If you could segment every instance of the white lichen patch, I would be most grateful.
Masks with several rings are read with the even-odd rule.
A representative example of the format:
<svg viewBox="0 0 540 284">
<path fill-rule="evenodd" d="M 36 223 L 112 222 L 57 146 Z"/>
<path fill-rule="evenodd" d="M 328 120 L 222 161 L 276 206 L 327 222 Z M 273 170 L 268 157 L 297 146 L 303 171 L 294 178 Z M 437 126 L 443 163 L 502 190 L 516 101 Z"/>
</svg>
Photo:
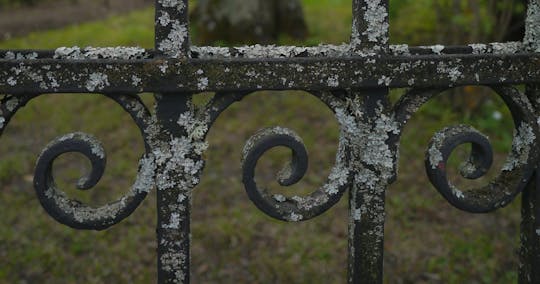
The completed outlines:
<svg viewBox="0 0 540 284">
<path fill-rule="evenodd" d="M 391 83 L 392 79 L 389 77 L 383 75 L 378 81 L 378 85 L 385 86 L 389 86 Z"/>
<path fill-rule="evenodd" d="M 13 77 L 9 77 L 6 82 L 11 86 L 13 86 L 17 85 L 17 80 Z"/>
<path fill-rule="evenodd" d="M 161 169 L 156 178 L 158 189 L 164 190 L 175 188 L 191 189 L 200 182 L 198 177 L 204 166 L 204 161 L 194 158 L 195 148 L 202 148 L 208 145 L 202 142 L 197 145 L 190 139 L 186 137 L 177 137 L 172 140 L 167 148 L 168 149 L 154 149 L 153 153 L 156 158 L 156 164 Z M 177 176 L 178 171 L 182 172 L 182 176 Z"/>
<path fill-rule="evenodd" d="M 107 75 L 102 73 L 94 73 L 90 74 L 89 79 L 87 80 L 85 85 L 87 90 L 91 92 L 98 90 L 101 90 L 108 86 L 110 86 Z"/>
<path fill-rule="evenodd" d="M 410 47 L 406 44 L 401 44 L 399 45 L 392 45 L 389 47 L 391 52 L 395 55 L 400 55 L 407 56 L 411 55 L 409 48 Z"/>
<path fill-rule="evenodd" d="M 504 171 L 511 171 L 516 168 L 521 166 L 526 163 L 529 157 L 531 149 L 531 146 L 533 146 L 537 138 L 534 133 L 533 128 L 529 125 L 525 123 L 522 123 L 517 130 L 514 136 L 512 147 L 512 151 L 502 169 Z"/>
<path fill-rule="evenodd" d="M 202 141 L 208 131 L 208 126 L 206 121 L 198 119 L 195 115 L 193 111 L 189 111 L 181 114 L 180 115 L 177 123 L 185 129 L 188 134 L 188 138 L 193 141 Z M 196 151 L 202 153 L 205 149 L 198 149 L 203 151 Z"/>
<path fill-rule="evenodd" d="M 135 182 L 133 186 L 133 191 L 138 194 L 139 193 L 149 193 L 153 187 L 155 183 L 155 176 L 156 166 L 153 155 L 145 155 L 139 162 L 139 169 L 137 177 Z"/>
<path fill-rule="evenodd" d="M 162 227 L 165 229 L 179 229 L 181 221 L 181 215 L 178 213 L 172 213 L 169 221 L 167 224 L 163 224 Z"/>
<path fill-rule="evenodd" d="M 182 24 L 177 21 L 173 22 L 170 31 L 166 38 L 161 41 L 158 45 L 158 49 L 173 58 L 177 58 L 181 57 L 181 48 L 185 42 L 188 38 L 188 29 L 186 24 Z"/>
<path fill-rule="evenodd" d="M 90 140 L 82 138 L 86 141 L 89 142 L 91 146 L 91 150 L 93 154 L 97 157 L 101 159 L 104 159 L 106 155 L 102 144 L 96 141 L 98 140 L 94 139 Z"/>
<path fill-rule="evenodd" d="M 460 199 L 466 198 L 465 197 L 465 196 L 463 192 L 453 185 L 450 185 L 451 191 L 452 189 L 452 194 L 456 197 Z"/>
<path fill-rule="evenodd" d="M 132 85 L 137 87 L 141 84 L 142 80 L 141 78 L 136 75 L 132 75 L 131 77 L 132 83 Z"/>
<path fill-rule="evenodd" d="M 382 172 L 391 171 L 394 167 L 394 160 L 395 156 L 390 149 L 387 142 L 391 135 L 396 135 L 400 133 L 399 123 L 392 116 L 386 115 L 379 105 L 376 111 L 377 115 L 376 119 L 371 123 L 361 123 L 352 115 L 355 113 L 360 116 L 364 116 L 363 112 L 356 111 L 351 114 L 340 108 L 335 109 L 338 120 L 345 131 L 346 137 L 352 143 L 362 150 L 358 152 L 361 162 L 375 167 Z M 358 103 L 352 100 L 348 100 L 351 109 L 358 109 Z"/>
<path fill-rule="evenodd" d="M 370 1 L 366 1 L 366 11 L 364 11 L 364 19 L 367 24 L 366 30 L 362 34 L 371 42 L 382 44 L 386 44 L 388 41 L 388 33 L 389 25 L 387 20 L 388 16 L 387 8 L 384 3 L 380 0 L 372 0 Z"/>
<path fill-rule="evenodd" d="M 165 74 L 167 71 L 169 67 L 167 63 L 168 62 L 165 62 L 161 64 L 158 67 L 160 70 L 162 74 Z"/>
<path fill-rule="evenodd" d="M 460 70 L 460 66 L 457 66 L 449 65 L 443 62 L 440 62 L 437 66 L 437 72 L 442 75 L 446 75 L 452 82 L 456 82 L 459 79 L 463 77 L 463 75 L 461 71 Z"/>
<path fill-rule="evenodd" d="M 350 211 L 349 232 L 354 232 L 358 221 L 367 220 L 373 224 L 365 233 L 376 245 L 382 243 L 385 216 L 384 207 L 384 193 L 389 182 L 393 179 L 397 160 L 397 150 L 393 150 L 389 144 L 390 138 L 400 134 L 400 127 L 393 114 L 384 110 L 382 101 L 378 103 L 372 115 L 368 116 L 362 110 L 365 106 L 359 97 L 346 99 L 345 105 L 336 105 L 335 111 L 343 131 L 340 139 L 345 140 L 352 148 L 352 154 L 354 158 L 350 167 L 355 169 L 356 173 L 353 180 L 354 182 L 351 194 L 351 204 L 356 204 Z"/>
<path fill-rule="evenodd" d="M 354 50 L 354 49 L 350 44 L 334 45 L 330 45 L 322 44 L 317 46 L 311 47 L 283 46 L 277 46 L 273 45 L 265 46 L 256 44 L 258 45 L 234 47 L 197 47 L 195 46 L 191 47 L 191 57 L 207 59 L 214 58 L 288 58 L 303 57 L 323 57 L 327 56 L 338 57 L 354 56 L 367 57 L 377 55 L 373 51 L 359 52 Z"/>
<path fill-rule="evenodd" d="M 4 55 L 4 57 L 3 58 L 7 60 L 32 60 L 37 59 L 39 55 L 35 52 L 19 52 L 7 51 Z"/>
<path fill-rule="evenodd" d="M 433 53 L 438 55 L 442 54 L 440 53 L 446 48 L 442 45 L 435 45 L 430 47 Z"/>
<path fill-rule="evenodd" d="M 492 43 L 488 45 L 491 49 L 493 54 L 512 54 L 517 53 L 523 50 L 523 44 L 520 42 L 509 42 L 505 43 Z"/>
<path fill-rule="evenodd" d="M 206 77 L 202 77 L 198 79 L 197 86 L 198 90 L 205 91 L 203 90 L 207 90 L 209 83 L 209 79 Z"/>
<path fill-rule="evenodd" d="M 82 205 L 78 202 L 69 199 L 66 194 L 55 187 L 51 185 L 45 193 L 46 197 L 53 201 L 56 207 L 79 223 L 102 222 L 106 220 L 114 220 L 125 207 L 125 202 L 120 201 L 103 206 L 99 208 L 94 208 Z"/>
<path fill-rule="evenodd" d="M 540 3 L 537 1 L 528 1 L 528 5 L 527 16 L 525 22 L 525 28 L 526 30 L 524 39 L 524 43 L 528 50 L 534 52 L 540 52 Z"/>
<path fill-rule="evenodd" d="M 288 221 L 295 222 L 302 221 L 304 217 L 300 214 L 297 214 L 293 212 L 293 213 L 290 214 L 288 218 Z"/>
<path fill-rule="evenodd" d="M 442 152 L 441 153 L 440 148 L 445 138 L 444 134 L 442 133 L 437 133 L 433 138 L 433 144 L 429 147 L 428 151 L 429 161 L 432 169 L 437 169 L 439 166 L 444 160 Z"/>
<path fill-rule="evenodd" d="M 337 75 L 332 75 L 328 77 L 327 81 L 327 85 L 331 87 L 338 87 L 339 85 L 339 76 Z"/>
<path fill-rule="evenodd" d="M 169 25 L 172 21 L 170 16 L 169 13 L 165 12 L 166 11 L 161 11 L 161 14 L 159 18 L 158 17 L 158 22 L 161 26 L 165 26 Z"/>
<path fill-rule="evenodd" d="M 328 182 L 323 187 L 324 192 L 330 195 L 334 195 L 339 193 L 339 188 L 345 186 L 349 181 L 349 169 L 344 165 L 342 160 L 344 153 L 337 152 L 339 153 L 336 159 L 336 166 L 333 167 L 328 178 Z"/>
<path fill-rule="evenodd" d="M 162 141 L 158 138 L 156 142 L 157 146 L 154 147 L 153 151 L 159 171 L 156 178 L 156 183 L 159 190 L 166 190 L 176 188 L 182 189 L 184 191 L 189 191 L 195 187 L 200 181 L 199 177 L 204 166 L 202 155 L 208 147 L 208 143 L 204 139 L 208 130 L 208 119 L 207 115 L 197 116 L 194 105 L 190 103 L 188 105 L 190 110 L 185 112 L 180 115 L 177 122 L 185 131 L 185 135 L 175 137 L 169 134 L 170 138 L 169 142 Z M 150 129 L 147 131 L 152 137 L 156 133 L 162 133 L 164 130 L 156 129 Z"/>
<path fill-rule="evenodd" d="M 276 200 L 278 202 L 285 202 L 287 200 L 285 196 L 280 194 L 276 194 L 274 195 L 273 196 L 274 200 Z"/>
<path fill-rule="evenodd" d="M 361 221 L 362 217 L 362 209 L 355 209 L 353 213 L 353 219 L 356 221 Z"/>
<path fill-rule="evenodd" d="M 4 126 L 5 120 L 5 118 L 1 116 L 0 117 L 0 130 L 4 128 L 5 124 Z"/>
<path fill-rule="evenodd" d="M 168 8 L 174 8 L 178 10 L 179 12 L 183 11 L 186 7 L 183 0 L 160 0 L 157 2 L 163 6 L 163 7 Z"/>
<path fill-rule="evenodd" d="M 170 283 L 175 283 L 179 284 L 184 283 L 185 276 L 181 268 L 187 260 L 186 254 L 179 252 L 165 252 L 160 257 L 161 267 L 164 271 L 173 272 L 175 273 L 175 279 Z"/>
<path fill-rule="evenodd" d="M 73 47 L 61 47 L 56 49 L 54 55 L 54 59 L 86 60 L 91 59 L 114 59 L 121 60 L 144 59 L 149 58 L 149 54 L 147 53 L 145 49 L 138 47 L 108 47 L 100 48 L 90 47 L 80 48 L 75 46 Z"/>
<path fill-rule="evenodd" d="M 488 46 L 485 44 L 469 44 L 468 46 L 472 48 L 472 54 L 484 54 L 488 52 Z"/>
</svg>

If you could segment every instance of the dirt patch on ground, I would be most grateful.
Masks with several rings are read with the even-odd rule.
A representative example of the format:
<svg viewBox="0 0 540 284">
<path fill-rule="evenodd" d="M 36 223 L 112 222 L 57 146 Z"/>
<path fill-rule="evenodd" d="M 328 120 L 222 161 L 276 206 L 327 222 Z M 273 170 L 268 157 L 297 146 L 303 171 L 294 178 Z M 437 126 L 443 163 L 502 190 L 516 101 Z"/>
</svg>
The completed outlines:
<svg viewBox="0 0 540 284">
<path fill-rule="evenodd" d="M 142 8 L 147 7 L 153 4 L 154 0 L 102 0 L 86 1 L 58 0 L 35 5 L 32 7 L 13 9 L 0 10 L 0 40 L 23 35 L 35 31 L 59 28 L 69 25 L 81 23 L 108 17 L 115 14 L 119 14 Z"/>
</svg>

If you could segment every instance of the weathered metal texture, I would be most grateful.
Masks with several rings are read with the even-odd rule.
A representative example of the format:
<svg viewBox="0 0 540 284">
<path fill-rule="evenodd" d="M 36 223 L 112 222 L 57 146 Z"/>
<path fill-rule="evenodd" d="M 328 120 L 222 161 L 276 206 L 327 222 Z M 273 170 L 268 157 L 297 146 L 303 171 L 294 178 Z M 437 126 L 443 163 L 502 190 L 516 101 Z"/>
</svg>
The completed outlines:
<svg viewBox="0 0 540 284">
<path fill-rule="evenodd" d="M 254 134 L 246 143 L 242 156 L 243 179 L 248 196 L 258 208 L 271 217 L 290 222 L 305 221 L 326 212 L 349 190 L 349 283 L 382 283 L 386 188 L 396 179 L 401 133 L 411 116 L 424 104 L 448 88 L 466 85 L 487 85 L 497 92 L 512 112 L 516 130 L 511 152 L 500 174 L 485 187 L 472 190 L 459 189 L 447 179 L 446 164 L 450 153 L 460 144 L 473 144 L 470 156 L 461 169 L 462 176 L 471 179 L 483 176 L 491 165 L 493 157 L 491 146 L 486 136 L 469 126 L 461 125 L 448 127 L 435 134 L 426 152 L 426 171 L 430 180 L 445 199 L 456 208 L 474 213 L 490 212 L 507 205 L 523 192 L 520 283 L 536 283 L 540 282 L 540 235 L 539 176 L 535 169 L 540 160 L 538 147 L 540 107 L 540 4 L 538 0 L 530 0 L 524 42 L 415 47 L 388 44 L 388 0 L 354 0 L 351 43 L 338 46 L 296 47 L 289 46 L 197 47 L 189 45 L 188 0 L 156 0 L 155 51 L 131 47 L 93 48 L 64 47 L 48 51 L 26 50 L 0 50 L 0 93 L 6 94 L 0 102 L 0 135 L 19 108 L 42 93 L 102 93 L 116 102 L 130 115 L 141 131 L 145 144 L 145 152 L 140 161 L 138 174 L 133 186 L 122 198 L 98 209 L 69 198 L 56 184 L 51 173 L 54 160 L 65 152 L 79 152 L 90 160 L 93 170 L 77 184 L 81 190 L 91 189 L 99 180 L 105 169 L 106 155 L 99 141 L 86 133 L 72 133 L 61 136 L 50 143 L 38 158 L 34 181 L 36 193 L 44 209 L 59 222 L 77 229 L 103 230 L 125 219 L 136 209 L 152 188 L 156 188 L 158 208 L 157 246 L 158 283 L 190 283 L 190 218 L 192 190 L 199 184 L 204 166 L 203 155 L 208 146 L 204 139 L 219 114 L 231 105 L 257 90 L 306 90 L 328 106 L 334 113 L 340 127 L 340 139 L 335 164 L 325 184 L 308 195 L 291 197 L 269 194 L 255 183 L 255 169 L 259 160 L 267 150 L 281 145 L 292 150 L 291 162 L 278 174 L 279 183 L 285 187 L 294 184 L 303 178 L 307 168 L 308 154 L 299 135 L 289 129 L 278 127 L 264 129 Z M 156 92 L 156 113 L 151 115 L 137 94 L 143 92 Z M 193 104 L 193 95 L 205 91 L 212 91 L 216 94 L 205 106 Z M 408 91 L 394 106 L 389 102 L 388 89 L 408 87 Z M 525 93 L 516 88 L 517 84 L 528 84 Z"/>
</svg>

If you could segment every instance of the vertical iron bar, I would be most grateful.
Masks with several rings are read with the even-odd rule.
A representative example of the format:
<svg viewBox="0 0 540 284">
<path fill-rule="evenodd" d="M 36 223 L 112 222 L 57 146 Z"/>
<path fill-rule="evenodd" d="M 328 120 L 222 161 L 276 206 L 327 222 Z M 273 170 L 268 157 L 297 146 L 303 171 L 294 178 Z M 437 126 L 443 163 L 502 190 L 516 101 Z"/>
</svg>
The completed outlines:
<svg viewBox="0 0 540 284">
<path fill-rule="evenodd" d="M 540 176 L 537 169 L 529 184 L 524 191 L 522 197 L 522 212 L 521 235 L 520 259 L 519 272 L 519 283 L 525 284 L 540 283 L 540 253 L 540 225 L 539 221 L 540 215 Z"/>
<path fill-rule="evenodd" d="M 191 188 L 182 187 L 183 168 L 168 166 L 175 165 L 175 145 L 172 141 L 186 135 L 185 130 L 177 122 L 181 113 L 187 111 L 187 101 L 190 97 L 181 94 L 162 96 L 157 103 L 157 112 L 158 122 L 163 129 L 161 133 L 159 151 L 162 153 L 157 153 L 157 163 L 158 167 L 156 176 L 158 221 L 157 234 L 158 250 L 158 283 L 162 284 L 169 283 L 190 283 L 190 238 Z M 160 157 L 164 157 L 165 161 L 160 161 Z"/>
<path fill-rule="evenodd" d="M 391 165 L 381 166 L 374 163 L 370 164 L 363 159 L 367 151 L 381 151 L 377 146 L 370 148 L 372 139 L 363 137 L 364 141 L 355 141 L 360 145 L 356 145 L 353 151 L 353 168 L 354 180 L 350 191 L 349 214 L 349 257 L 348 284 L 354 284 L 367 283 L 374 284 L 383 282 L 383 254 L 385 211 L 385 194 L 387 186 L 392 180 L 396 156 L 395 150 L 389 141 L 385 141 L 389 155 L 392 160 Z M 377 130 L 377 120 L 389 109 L 388 94 L 388 89 L 376 89 L 357 92 L 353 98 L 362 102 L 358 113 L 362 116 L 355 118 L 360 120 L 361 126 L 368 126 L 368 135 L 381 135 Z"/>
<path fill-rule="evenodd" d="M 156 0 L 155 17 L 155 49 L 163 55 L 168 57 L 177 58 L 187 58 L 190 47 L 188 5 L 188 0 Z"/>
<path fill-rule="evenodd" d="M 157 198 L 158 220 L 157 234 L 158 250 L 158 283 L 190 283 L 190 234 L 191 190 L 181 187 L 179 178 L 182 174 L 179 169 L 167 170 L 167 163 L 162 161 L 157 170 Z M 176 58 L 187 58 L 189 54 L 190 43 L 189 34 L 188 0 L 156 0 L 155 15 L 155 48 L 161 56 Z M 187 110 L 187 103 L 188 96 L 166 96 L 156 95 L 156 99 L 158 123 L 162 127 L 160 151 L 174 153 L 172 140 L 186 134 L 184 129 L 177 124 L 179 114 Z M 168 155 L 162 153 L 165 158 Z M 174 156 L 168 158 L 174 160 Z M 160 183 L 160 179 L 166 181 Z"/>
<path fill-rule="evenodd" d="M 540 283 L 540 250 L 540 174 L 538 168 L 522 194 L 522 207 L 521 212 L 522 216 L 520 237 L 521 241 L 520 252 L 519 279 L 519 283 Z M 540 114 L 540 85 L 530 85 L 526 87 L 526 92 L 537 114 Z"/>
<path fill-rule="evenodd" d="M 530 51 L 535 52 L 540 52 L 540 0 L 528 0 L 528 5 L 526 21 L 525 26 L 526 30 L 524 40 L 525 45 Z"/>
<path fill-rule="evenodd" d="M 383 50 L 388 46 L 389 32 L 389 27 L 388 0 L 353 0 L 353 20 L 352 27 L 351 44 L 355 50 Z"/>
</svg>

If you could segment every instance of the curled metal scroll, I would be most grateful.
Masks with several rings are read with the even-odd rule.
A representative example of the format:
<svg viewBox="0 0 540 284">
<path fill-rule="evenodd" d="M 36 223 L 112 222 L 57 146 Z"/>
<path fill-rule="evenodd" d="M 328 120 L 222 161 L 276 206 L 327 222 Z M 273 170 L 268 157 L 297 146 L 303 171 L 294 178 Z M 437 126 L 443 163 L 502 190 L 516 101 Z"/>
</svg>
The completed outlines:
<svg viewBox="0 0 540 284">
<path fill-rule="evenodd" d="M 532 174 L 538 158 L 538 141 L 540 134 L 536 116 L 534 114 L 534 110 L 526 96 L 513 87 L 506 86 L 491 87 L 504 101 L 512 114 L 516 130 L 510 154 L 499 175 L 488 184 L 480 188 L 464 190 L 458 188 L 450 182 L 447 175 L 446 166 L 449 156 L 459 145 L 472 143 L 472 148 L 469 159 L 461 167 L 461 176 L 470 179 L 476 179 L 486 174 L 492 163 L 493 153 L 488 138 L 470 126 L 460 125 L 446 128 L 436 134 L 432 139 L 427 151 L 425 163 L 428 176 L 431 182 L 445 199 L 455 207 L 468 212 L 481 213 L 493 211 L 508 204 L 523 190 Z M 411 91 L 402 98 L 396 106 L 396 117 L 403 128 L 408 120 L 422 105 L 442 91 L 443 90 L 421 90 L 417 89 Z"/>
<path fill-rule="evenodd" d="M 146 153 L 140 160 L 138 175 L 134 184 L 129 192 L 116 201 L 97 208 L 87 205 L 77 200 L 70 199 L 56 184 L 53 175 L 53 161 L 64 153 L 75 152 L 84 155 L 91 163 L 91 173 L 78 180 L 77 187 L 82 190 L 89 190 L 98 183 L 104 171 L 106 163 L 106 154 L 100 142 L 92 136 L 87 134 L 78 132 L 61 136 L 53 141 L 44 149 L 39 157 L 35 170 L 34 183 L 35 190 L 40 202 L 49 215 L 61 223 L 77 229 L 83 229 L 102 230 L 120 222 L 132 213 L 139 205 L 154 185 L 155 164 L 150 149 L 148 141 L 148 132 L 150 121 L 150 113 L 138 96 L 116 95 L 106 95 L 124 108 L 136 123 L 144 137 Z M 37 95 L 30 95 L 21 97 L 8 96 L 2 100 L 0 107 L 4 123 L 0 129 L 0 133 L 9 121 L 18 110 Z"/>
<path fill-rule="evenodd" d="M 344 138 L 346 134 L 341 124 L 341 137 L 338 148 L 336 162 L 325 185 L 306 196 L 298 196 L 288 197 L 277 194 L 273 195 L 258 186 L 255 180 L 255 170 L 258 160 L 263 156 L 265 152 L 275 147 L 286 147 L 292 151 L 291 160 L 278 174 L 278 183 L 283 186 L 290 186 L 301 180 L 306 172 L 308 163 L 308 155 L 301 138 L 292 130 L 280 127 L 269 128 L 261 130 L 252 136 L 244 146 L 242 162 L 243 180 L 247 194 L 254 204 L 267 215 L 280 220 L 293 222 L 311 219 L 325 212 L 338 202 L 351 182 L 349 164 L 350 147 Z M 335 112 L 336 107 L 343 104 L 337 95 L 325 93 L 313 93 Z"/>
</svg>

